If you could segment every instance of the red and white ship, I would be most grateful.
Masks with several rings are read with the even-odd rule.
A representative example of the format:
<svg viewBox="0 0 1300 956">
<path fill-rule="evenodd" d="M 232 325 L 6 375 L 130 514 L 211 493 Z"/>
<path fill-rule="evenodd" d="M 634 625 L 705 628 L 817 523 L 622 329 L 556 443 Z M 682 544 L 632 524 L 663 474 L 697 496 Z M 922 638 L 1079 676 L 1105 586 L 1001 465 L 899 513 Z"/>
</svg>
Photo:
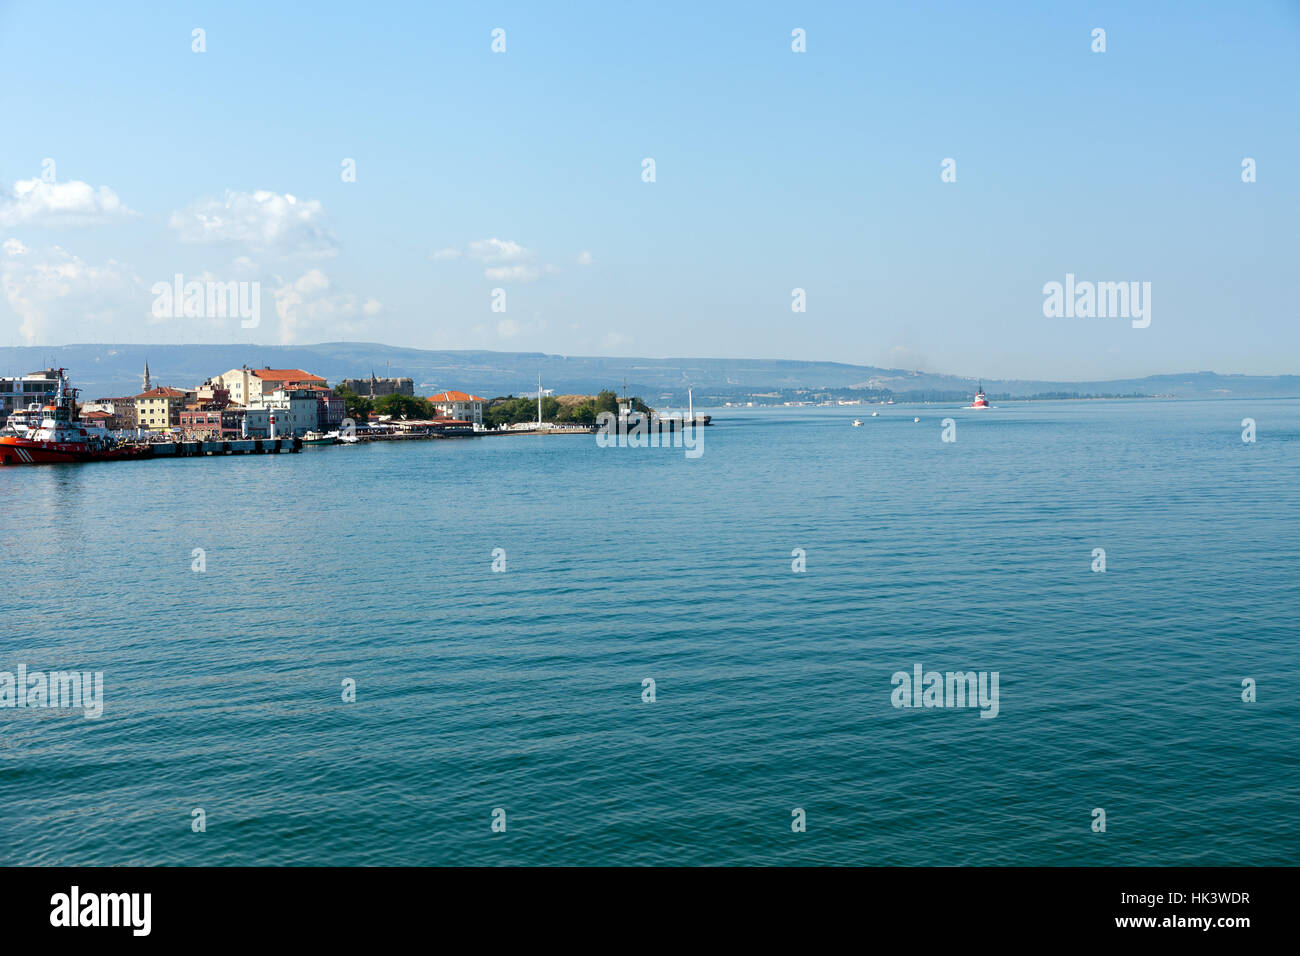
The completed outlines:
<svg viewBox="0 0 1300 956">
<path fill-rule="evenodd" d="M 989 403 L 982 388 L 982 383 L 981 383 L 971 405 L 966 407 L 972 409 L 984 409 L 992 407 Z"/>
<path fill-rule="evenodd" d="M 78 421 L 75 414 L 77 389 L 69 387 L 64 369 L 59 369 L 58 385 L 53 402 L 41 408 L 39 427 L 33 422 L 21 433 L 13 424 L 0 431 L 0 465 L 58 463 L 104 460 L 117 460 L 146 457 L 149 452 L 148 446 L 119 444 L 103 426 Z"/>
</svg>

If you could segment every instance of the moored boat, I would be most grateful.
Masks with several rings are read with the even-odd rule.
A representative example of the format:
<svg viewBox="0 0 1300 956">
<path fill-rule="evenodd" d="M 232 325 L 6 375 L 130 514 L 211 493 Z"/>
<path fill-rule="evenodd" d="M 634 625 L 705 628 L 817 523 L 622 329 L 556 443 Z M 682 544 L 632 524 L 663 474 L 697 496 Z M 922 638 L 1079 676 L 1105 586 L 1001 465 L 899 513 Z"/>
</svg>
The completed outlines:
<svg viewBox="0 0 1300 956">
<path fill-rule="evenodd" d="M 6 428 L 0 435 L 0 465 L 60 463 L 105 460 L 119 460 L 148 457 L 148 446 L 121 444 L 100 425 L 83 422 L 76 419 L 76 389 L 69 387 L 64 369 L 58 369 L 58 385 L 53 401 L 41 408 L 39 427 L 28 421 L 28 430 L 20 434 L 16 428 Z"/>
</svg>

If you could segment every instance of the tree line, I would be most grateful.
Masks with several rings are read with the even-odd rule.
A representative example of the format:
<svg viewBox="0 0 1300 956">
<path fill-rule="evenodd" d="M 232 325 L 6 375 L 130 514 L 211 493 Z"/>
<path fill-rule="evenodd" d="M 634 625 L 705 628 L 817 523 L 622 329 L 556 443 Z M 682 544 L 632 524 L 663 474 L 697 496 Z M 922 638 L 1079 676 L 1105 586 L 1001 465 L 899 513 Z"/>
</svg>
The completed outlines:
<svg viewBox="0 0 1300 956">
<path fill-rule="evenodd" d="M 394 394 L 372 400 L 341 386 L 334 387 L 334 394 L 344 399 L 346 417 L 358 422 L 365 422 L 371 413 L 409 419 L 431 419 L 439 414 L 427 398 Z M 616 391 L 605 389 L 576 403 L 562 403 L 553 396 L 544 396 L 541 403 L 542 421 L 563 424 L 595 425 L 601 412 L 617 413 L 618 399 Z M 533 396 L 509 396 L 498 396 L 485 402 L 483 425 L 489 428 L 537 420 L 537 398 Z M 646 413 L 653 411 L 638 396 L 630 399 L 634 410 Z"/>
</svg>

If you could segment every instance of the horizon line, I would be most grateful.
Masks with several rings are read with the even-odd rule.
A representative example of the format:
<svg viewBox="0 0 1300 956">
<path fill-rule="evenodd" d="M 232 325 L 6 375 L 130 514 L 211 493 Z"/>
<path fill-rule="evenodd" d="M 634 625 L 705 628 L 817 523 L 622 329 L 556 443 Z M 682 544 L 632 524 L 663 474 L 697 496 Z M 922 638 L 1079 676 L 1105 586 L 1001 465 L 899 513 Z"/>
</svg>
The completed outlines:
<svg viewBox="0 0 1300 956">
<path fill-rule="evenodd" d="M 845 368 L 908 374 L 917 374 L 993 382 L 1044 382 L 1062 384 L 1077 382 L 1119 382 L 1178 375 L 1213 375 L 1221 377 L 1258 378 L 1277 378 L 1300 377 L 1298 372 L 1248 373 L 1202 369 L 1194 371 L 1156 372 L 1122 378 L 1099 379 L 1004 378 L 907 368 L 866 365 L 835 360 L 704 356 L 668 357 L 637 355 L 586 355 L 464 347 L 430 348 L 419 346 L 393 345 L 384 342 L 336 340 L 327 342 L 280 344 L 196 342 L 192 343 L 84 342 L 56 345 L 12 345 L 3 347 L 10 349 L 56 349 L 90 347 L 124 347 L 168 349 L 207 348 L 286 349 L 334 346 L 368 346 L 424 352 L 471 352 L 562 359 L 599 359 L 627 361 L 643 360 L 668 363 L 696 361 L 773 363 L 841 366 Z"/>
</svg>

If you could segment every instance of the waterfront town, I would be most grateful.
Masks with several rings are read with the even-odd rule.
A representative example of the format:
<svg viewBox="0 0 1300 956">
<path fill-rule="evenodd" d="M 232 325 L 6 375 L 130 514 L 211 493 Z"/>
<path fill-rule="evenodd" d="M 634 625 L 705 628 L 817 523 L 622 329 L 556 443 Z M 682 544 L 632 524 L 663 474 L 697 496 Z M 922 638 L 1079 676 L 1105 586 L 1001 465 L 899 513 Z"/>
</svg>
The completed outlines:
<svg viewBox="0 0 1300 956">
<path fill-rule="evenodd" d="M 553 395 L 538 382 L 536 395 L 486 398 L 454 388 L 418 397 L 411 377 L 345 378 L 332 387 L 324 377 L 299 368 L 239 367 L 209 377 L 191 388 L 155 383 L 146 360 L 139 394 L 76 401 L 76 390 L 64 394 L 69 382 L 63 369 L 50 368 L 20 376 L 0 377 L 0 444 L 8 444 L 0 463 L 37 460 L 47 451 L 58 460 L 81 454 L 80 441 L 114 449 L 112 456 L 228 453 L 294 450 L 306 445 L 388 439 L 521 434 L 580 434 L 595 432 L 599 415 L 608 412 L 624 432 L 643 416 L 655 415 L 641 400 L 606 389 L 595 395 Z M 72 448 L 28 449 L 27 443 L 61 401 L 69 404 L 62 420 L 73 427 Z M 670 431 L 688 422 L 709 425 L 711 415 L 687 415 L 664 420 Z M 46 433 L 44 440 L 60 444 L 57 437 Z"/>
<path fill-rule="evenodd" d="M 411 378 L 376 378 L 345 379 L 332 388 L 326 379 L 301 369 L 235 368 L 212 376 L 192 388 L 154 383 L 146 362 L 139 394 L 96 398 L 79 404 L 79 421 L 143 440 L 217 441 L 253 438 L 298 438 L 336 434 L 347 424 L 350 430 L 363 434 L 467 434 L 484 430 L 484 398 L 456 389 L 417 398 Z M 58 369 L 48 369 L 24 375 L 0 378 L 0 423 L 19 430 L 39 424 L 40 409 L 55 396 L 59 378 Z"/>
</svg>

